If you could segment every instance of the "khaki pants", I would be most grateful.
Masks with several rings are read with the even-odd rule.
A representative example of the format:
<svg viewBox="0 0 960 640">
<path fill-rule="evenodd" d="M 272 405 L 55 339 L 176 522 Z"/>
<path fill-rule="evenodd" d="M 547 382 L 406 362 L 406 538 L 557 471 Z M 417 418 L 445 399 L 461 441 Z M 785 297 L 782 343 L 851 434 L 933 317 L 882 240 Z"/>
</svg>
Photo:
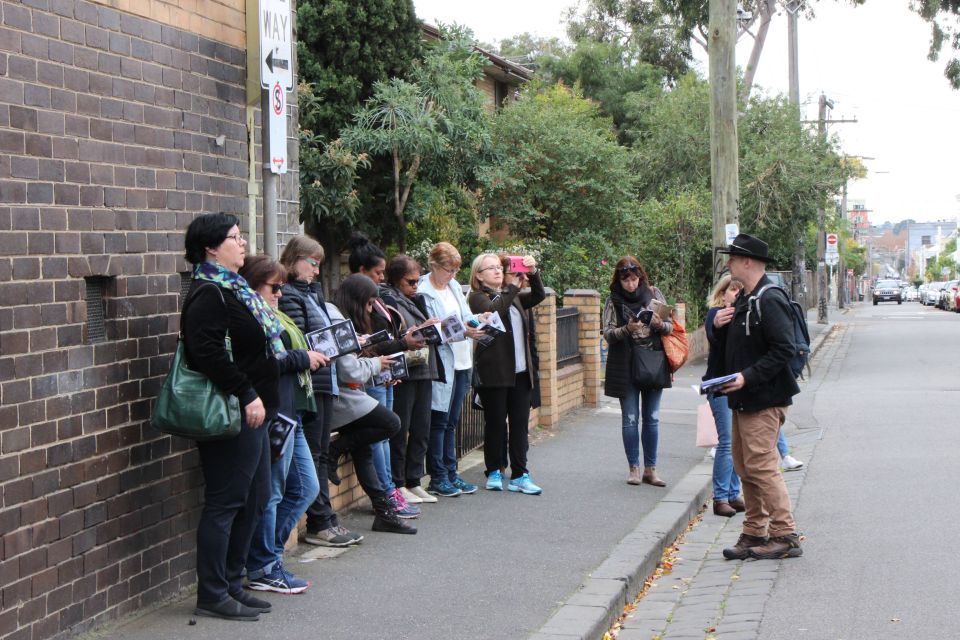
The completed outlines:
<svg viewBox="0 0 960 640">
<path fill-rule="evenodd" d="M 792 516 L 790 499 L 779 466 L 780 460 L 777 445 L 779 431 L 785 419 L 786 407 L 774 407 L 754 412 L 733 411 L 732 452 L 735 470 L 741 479 L 746 508 L 743 530 L 746 534 L 759 537 L 778 537 L 795 532 L 795 523 Z"/>
</svg>

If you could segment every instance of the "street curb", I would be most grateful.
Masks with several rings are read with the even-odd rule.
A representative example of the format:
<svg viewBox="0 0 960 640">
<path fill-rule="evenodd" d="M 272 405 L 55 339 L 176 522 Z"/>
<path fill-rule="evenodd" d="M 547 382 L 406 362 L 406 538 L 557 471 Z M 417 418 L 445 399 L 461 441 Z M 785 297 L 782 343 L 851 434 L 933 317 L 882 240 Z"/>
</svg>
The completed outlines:
<svg viewBox="0 0 960 640">
<path fill-rule="evenodd" d="M 671 544 L 708 499 L 712 490 L 712 460 L 705 459 L 692 468 L 684 477 L 640 522 L 637 527 L 615 546 L 606 560 L 597 567 L 581 585 L 539 629 L 530 636 L 528 640 L 595 640 L 601 638 L 620 614 L 626 604 L 633 601 L 643 586 L 646 578 L 654 571 L 662 556 L 662 550 Z"/>
<path fill-rule="evenodd" d="M 625 605 L 635 600 L 647 577 L 655 570 L 662 556 L 662 550 L 671 544 L 710 497 L 712 490 L 713 460 L 705 457 L 641 520 L 637 527 L 615 546 L 606 560 L 597 567 L 580 586 L 547 620 L 528 640 L 599 640 L 621 614 Z M 831 323 L 811 341 L 811 359 L 815 356 L 824 342 L 837 327 L 835 321 Z"/>
</svg>

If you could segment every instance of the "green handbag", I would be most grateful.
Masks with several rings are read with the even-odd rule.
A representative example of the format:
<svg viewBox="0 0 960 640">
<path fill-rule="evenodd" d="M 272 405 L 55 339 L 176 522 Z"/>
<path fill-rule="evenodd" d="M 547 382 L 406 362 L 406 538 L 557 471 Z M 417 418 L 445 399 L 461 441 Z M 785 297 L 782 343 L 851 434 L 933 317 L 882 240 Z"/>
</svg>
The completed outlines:
<svg viewBox="0 0 960 640">
<path fill-rule="evenodd" d="M 238 397 L 224 393 L 205 375 L 189 368 L 185 361 L 183 340 L 180 339 L 168 374 L 157 398 L 151 423 L 154 428 L 164 433 L 198 441 L 205 441 L 230 438 L 239 434 L 241 429 L 241 415 Z"/>
</svg>

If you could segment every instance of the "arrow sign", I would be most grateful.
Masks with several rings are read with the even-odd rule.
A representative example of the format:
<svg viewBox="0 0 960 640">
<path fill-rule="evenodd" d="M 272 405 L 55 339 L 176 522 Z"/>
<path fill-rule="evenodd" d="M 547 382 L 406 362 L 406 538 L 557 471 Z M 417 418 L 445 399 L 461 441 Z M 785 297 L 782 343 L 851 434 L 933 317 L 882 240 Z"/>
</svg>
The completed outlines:
<svg viewBox="0 0 960 640">
<path fill-rule="evenodd" d="M 289 60 L 279 58 L 274 56 L 276 50 L 270 50 L 265 60 L 268 67 L 272 73 L 276 73 L 276 69 L 289 70 Z"/>
<path fill-rule="evenodd" d="M 259 0 L 259 12 L 258 16 L 261 88 L 271 90 L 277 82 L 286 89 L 291 89 L 293 84 L 290 61 L 292 57 L 292 27 L 293 19 L 291 6 L 288 0 Z"/>
</svg>

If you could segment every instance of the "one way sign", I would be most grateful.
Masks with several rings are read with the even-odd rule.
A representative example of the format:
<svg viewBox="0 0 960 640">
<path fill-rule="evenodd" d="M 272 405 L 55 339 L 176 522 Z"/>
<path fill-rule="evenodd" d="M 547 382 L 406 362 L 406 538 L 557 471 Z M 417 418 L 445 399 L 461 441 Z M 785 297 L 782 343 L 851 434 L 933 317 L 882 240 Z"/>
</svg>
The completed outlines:
<svg viewBox="0 0 960 640">
<path fill-rule="evenodd" d="M 289 0 L 259 0 L 259 32 L 261 83 L 263 89 L 272 89 L 278 83 L 287 90 L 292 88 L 291 52 L 292 48 L 292 25 L 291 6 Z"/>
</svg>

